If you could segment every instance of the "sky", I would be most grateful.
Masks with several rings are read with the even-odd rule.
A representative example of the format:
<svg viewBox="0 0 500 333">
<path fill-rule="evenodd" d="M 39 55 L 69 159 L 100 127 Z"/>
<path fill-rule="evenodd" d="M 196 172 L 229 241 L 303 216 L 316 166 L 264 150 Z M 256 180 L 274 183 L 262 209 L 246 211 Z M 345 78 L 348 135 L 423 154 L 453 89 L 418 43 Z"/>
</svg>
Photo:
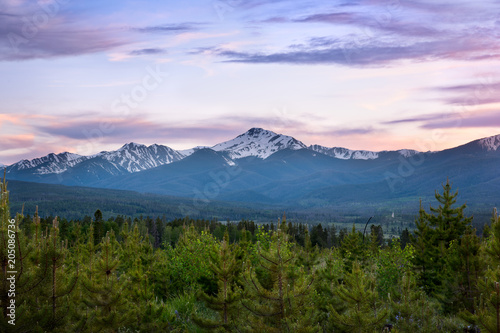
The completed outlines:
<svg viewBox="0 0 500 333">
<path fill-rule="evenodd" d="M 85 0 L 0 0 L 0 163 L 6 164 L 65 151 L 86 155 L 117 149 L 127 142 L 163 144 L 175 149 L 185 149 L 200 145 L 209 146 L 231 139 L 253 127 L 260 127 L 291 136 L 307 144 L 379 151 L 408 148 L 422 151 L 447 149 L 484 137 L 500 134 L 500 1 L 384 0 L 309 1 L 297 0 L 192 0 L 188 1 L 148 0 Z"/>
</svg>

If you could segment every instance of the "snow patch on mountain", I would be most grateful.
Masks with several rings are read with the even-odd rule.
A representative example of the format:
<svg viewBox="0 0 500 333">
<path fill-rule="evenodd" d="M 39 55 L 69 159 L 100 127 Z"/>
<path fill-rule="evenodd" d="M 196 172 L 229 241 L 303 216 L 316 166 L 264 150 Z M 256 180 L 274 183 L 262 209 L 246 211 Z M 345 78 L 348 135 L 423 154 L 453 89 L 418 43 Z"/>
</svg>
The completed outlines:
<svg viewBox="0 0 500 333">
<path fill-rule="evenodd" d="M 480 146 L 488 151 L 496 151 L 500 146 L 500 135 L 495 135 L 497 136 L 493 136 L 485 138 L 478 140 Z"/>
<path fill-rule="evenodd" d="M 370 160 L 379 158 L 381 152 L 382 154 L 389 151 L 376 152 L 363 150 L 352 150 L 345 148 L 339 147 L 335 147 L 331 148 L 318 145 L 310 145 L 309 149 L 335 158 L 342 159 L 353 159 Z M 406 149 L 397 150 L 397 152 L 404 157 L 407 158 L 419 153 L 419 152 L 415 150 Z"/>
<path fill-rule="evenodd" d="M 169 147 L 155 144 L 148 146 L 132 142 L 126 144 L 116 151 L 106 152 L 100 153 L 100 157 L 115 165 L 117 169 L 123 169 L 130 173 L 142 171 L 177 161 L 185 157 L 184 155 Z"/>
<path fill-rule="evenodd" d="M 25 171 L 33 169 L 32 173 L 40 175 L 55 174 L 60 174 L 77 165 L 85 161 L 89 161 L 92 165 L 102 169 L 109 173 L 115 175 L 125 172 L 134 173 L 177 161 L 185 157 L 184 155 L 168 147 L 155 144 L 148 146 L 131 142 L 114 151 L 105 151 L 89 156 L 83 156 L 67 152 L 59 154 L 52 153 L 46 156 L 29 160 L 25 159 L 6 168 L 8 173 L 13 172 Z"/>
<path fill-rule="evenodd" d="M 212 147 L 213 150 L 218 151 L 226 151 L 232 159 L 245 158 L 243 157 L 255 156 L 264 159 L 276 152 L 283 149 L 290 149 L 295 150 L 307 148 L 303 143 L 292 137 L 280 134 L 260 128 L 253 128 L 231 140 L 220 143 Z"/>
<path fill-rule="evenodd" d="M 208 146 L 198 146 L 196 147 L 188 149 L 180 150 L 177 151 L 185 157 L 189 156 L 195 152 L 195 151 L 200 149 L 211 148 Z"/>
<path fill-rule="evenodd" d="M 29 160 L 25 159 L 18 162 L 12 165 L 7 168 L 7 172 L 11 172 L 13 170 L 19 171 L 23 170 L 36 169 L 32 174 L 38 174 L 42 175 L 47 174 L 57 174 L 61 173 L 83 161 L 88 158 L 87 157 L 67 152 L 56 154 L 52 153 L 42 157 Z"/>
<path fill-rule="evenodd" d="M 379 156 L 377 152 L 368 151 L 362 150 L 352 150 L 345 148 L 339 147 L 335 147 L 331 148 L 318 145 L 312 145 L 307 148 L 312 150 L 335 158 L 342 159 L 363 159 L 361 160 L 375 159 Z"/>
<path fill-rule="evenodd" d="M 407 158 L 415 155 L 420 153 L 419 151 L 407 149 L 406 149 L 397 150 L 397 152 L 401 154 L 403 157 Z"/>
</svg>

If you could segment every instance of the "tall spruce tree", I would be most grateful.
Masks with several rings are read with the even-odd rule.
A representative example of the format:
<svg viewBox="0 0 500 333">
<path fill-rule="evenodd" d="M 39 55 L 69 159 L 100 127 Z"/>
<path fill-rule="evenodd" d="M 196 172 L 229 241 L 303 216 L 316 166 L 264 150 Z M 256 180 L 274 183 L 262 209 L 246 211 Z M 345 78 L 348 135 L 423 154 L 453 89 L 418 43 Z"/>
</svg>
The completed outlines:
<svg viewBox="0 0 500 333">
<path fill-rule="evenodd" d="M 65 332 L 71 325 L 66 324 L 75 306 L 71 295 L 75 289 L 79 277 L 78 266 L 73 265 L 70 257 L 70 252 L 68 248 L 67 241 L 62 241 L 59 236 L 58 218 L 56 217 L 53 222 L 49 235 L 46 236 L 46 240 L 40 260 L 42 267 L 48 267 L 48 271 L 42 285 L 37 288 L 37 292 L 40 297 L 39 302 L 41 310 L 38 314 L 38 323 L 43 329 L 51 331 L 58 331 Z"/>
<path fill-rule="evenodd" d="M 458 191 L 452 193 L 449 179 L 446 184 L 442 185 L 443 189 L 442 195 L 436 190 L 435 197 L 439 204 L 437 208 L 430 206 L 430 213 L 426 212 L 420 204 L 419 216 L 416 222 L 415 236 L 411 238 L 416 250 L 415 255 L 415 264 L 419 270 L 419 274 L 418 279 L 420 284 L 428 293 L 440 298 L 444 305 L 448 306 L 449 296 L 446 289 L 452 278 L 452 273 L 447 264 L 448 249 L 453 241 L 457 241 L 464 235 L 467 228 L 472 221 L 472 217 L 464 217 L 465 204 L 455 207 L 457 201 Z"/>
</svg>

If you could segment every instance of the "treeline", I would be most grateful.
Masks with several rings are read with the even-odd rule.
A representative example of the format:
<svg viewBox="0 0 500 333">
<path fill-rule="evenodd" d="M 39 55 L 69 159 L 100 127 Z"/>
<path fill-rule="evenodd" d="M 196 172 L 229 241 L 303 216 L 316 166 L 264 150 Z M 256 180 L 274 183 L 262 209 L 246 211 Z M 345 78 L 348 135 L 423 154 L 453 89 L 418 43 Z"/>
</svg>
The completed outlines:
<svg viewBox="0 0 500 333">
<path fill-rule="evenodd" d="M 121 232 L 125 224 L 130 228 L 135 225 L 144 237 L 148 239 L 153 247 L 163 249 L 170 246 L 175 248 L 183 232 L 187 226 L 193 226 L 198 233 L 205 231 L 221 241 L 225 233 L 228 233 L 230 243 L 238 242 L 245 237 L 249 237 L 249 241 L 255 243 L 257 239 L 257 232 L 260 228 L 266 233 L 277 231 L 279 223 L 257 223 L 253 221 L 244 219 L 236 223 L 228 221 L 222 222 L 215 219 L 208 220 L 202 219 L 193 219 L 189 217 L 176 218 L 168 222 L 165 216 L 155 218 L 147 217 L 133 218 L 120 215 L 104 220 L 102 212 L 97 209 L 93 218 L 86 216 L 81 220 L 68 220 L 64 218 L 57 218 L 60 238 L 67 240 L 74 245 L 82 234 L 88 234 L 91 227 L 96 244 L 107 234 L 113 230 L 118 242 L 122 241 Z M 332 224 L 323 227 L 321 223 L 316 225 L 287 222 L 286 231 L 292 241 L 296 242 L 301 247 L 305 246 L 306 235 L 309 235 L 312 246 L 320 249 L 338 247 L 350 231 L 346 228 L 339 228 Z M 28 237 L 32 236 L 32 226 L 33 219 L 37 219 L 40 224 L 40 228 L 44 230 L 51 226 L 56 216 L 40 217 L 37 212 L 34 217 L 28 215 L 19 219 L 19 228 L 25 230 L 24 234 Z M 374 233 L 381 246 L 387 243 L 390 245 L 391 239 L 385 241 L 382 225 L 371 225 L 366 231 L 368 237 Z M 402 233 L 403 247 L 409 240 L 409 232 L 407 227 Z"/>
<path fill-rule="evenodd" d="M 361 332 L 500 332 L 500 224 L 498 214 L 494 211 L 491 224 L 479 237 L 471 224 L 472 218 L 464 216 L 465 205 L 459 206 L 448 182 L 436 196 L 438 205 L 426 212 L 421 206 L 414 233 L 404 230 L 400 238 L 387 244 L 380 226 L 373 225 L 365 232 L 318 226 L 288 223 L 285 216 L 275 223 L 259 225 L 246 219 L 236 223 L 205 220 L 152 218 L 134 219 L 121 216 L 104 220 L 100 211 L 80 222 L 56 218 L 24 217 L 18 214 L 12 227 L 8 193 L 4 181 L 0 189 L 0 258 L 1 262 L 0 305 L 2 313 L 0 327 L 1 332 Z"/>
</svg>

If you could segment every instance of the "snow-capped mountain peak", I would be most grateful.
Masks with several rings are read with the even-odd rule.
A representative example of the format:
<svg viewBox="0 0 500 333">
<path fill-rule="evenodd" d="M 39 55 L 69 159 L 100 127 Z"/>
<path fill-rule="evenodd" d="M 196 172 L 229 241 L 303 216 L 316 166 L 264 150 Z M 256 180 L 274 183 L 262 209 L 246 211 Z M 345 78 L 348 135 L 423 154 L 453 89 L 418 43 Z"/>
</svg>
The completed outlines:
<svg viewBox="0 0 500 333">
<path fill-rule="evenodd" d="M 42 157 L 29 160 L 25 159 L 18 162 L 12 165 L 7 168 L 7 172 L 10 172 L 12 170 L 18 170 L 16 171 L 34 169 L 34 174 L 52 174 L 50 173 L 58 174 L 63 172 L 81 162 L 87 158 L 87 157 L 72 153 L 66 152 L 58 154 L 51 153 L 47 155 Z"/>
<path fill-rule="evenodd" d="M 500 135 L 495 135 L 497 136 L 493 136 L 485 138 L 478 140 L 479 145 L 484 149 L 486 149 L 488 151 L 496 151 L 500 146 Z"/>
<path fill-rule="evenodd" d="M 113 164 L 119 170 L 124 169 L 130 173 L 137 172 L 153 168 L 162 165 L 174 162 L 184 158 L 184 155 L 174 150 L 169 147 L 155 144 L 148 146 L 132 142 L 126 144 L 116 151 L 104 152 L 100 153 L 99 156 Z"/>
<path fill-rule="evenodd" d="M 145 170 L 177 161 L 185 157 L 184 155 L 168 147 L 156 144 L 149 146 L 132 142 L 124 145 L 116 151 L 105 151 L 89 156 L 83 156 L 76 154 L 66 152 L 58 154 L 51 153 L 46 156 L 29 160 L 22 160 L 8 167 L 7 168 L 7 173 L 32 170 L 32 173 L 36 175 L 61 174 L 69 169 L 78 165 L 85 161 L 89 161 L 89 164 L 108 171 L 112 174 L 131 173 Z"/>
<path fill-rule="evenodd" d="M 251 128 L 251 129 L 233 139 L 218 144 L 212 147 L 213 150 L 218 151 L 224 151 L 228 152 L 231 158 L 236 159 L 251 156 L 255 156 L 264 159 L 276 152 L 283 149 L 289 149 L 296 150 L 306 148 L 306 145 L 292 137 L 280 134 L 260 128 Z"/>
<path fill-rule="evenodd" d="M 148 146 L 141 144 L 140 144 L 133 142 L 129 142 L 131 143 L 124 144 L 120 149 L 119 147 L 118 151 L 125 150 L 137 149 L 141 148 L 145 148 Z"/>
</svg>

